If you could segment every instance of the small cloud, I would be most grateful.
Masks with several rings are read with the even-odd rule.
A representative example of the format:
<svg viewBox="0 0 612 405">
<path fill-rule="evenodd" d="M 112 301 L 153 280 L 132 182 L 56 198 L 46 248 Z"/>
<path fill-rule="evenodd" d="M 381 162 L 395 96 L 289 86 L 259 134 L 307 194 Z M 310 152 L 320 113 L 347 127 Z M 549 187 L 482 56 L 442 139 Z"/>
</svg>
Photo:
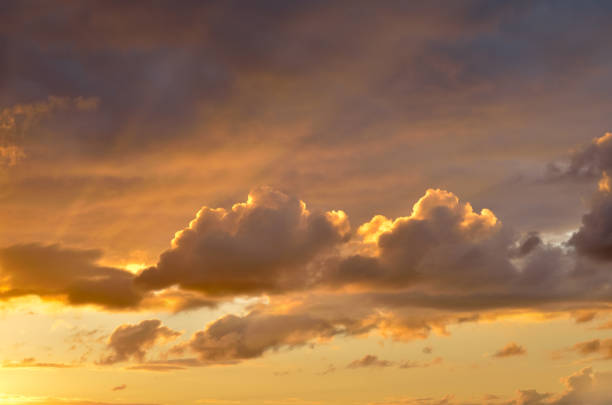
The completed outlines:
<svg viewBox="0 0 612 405">
<path fill-rule="evenodd" d="M 389 361 L 380 359 L 376 356 L 368 354 L 362 358 L 357 360 L 352 361 L 347 367 L 352 369 L 365 367 L 388 367 L 393 365 L 394 363 Z"/>
<path fill-rule="evenodd" d="M 162 325 L 161 321 L 157 319 L 143 320 L 137 324 L 124 324 L 116 328 L 108 340 L 108 349 L 113 353 L 101 359 L 100 363 L 106 365 L 126 361 L 132 358 L 143 361 L 148 349 L 161 342 L 172 340 L 178 337 L 181 333 Z"/>
<path fill-rule="evenodd" d="M 2 365 L 3 368 L 70 368 L 74 366 L 70 364 L 60 363 L 37 362 L 34 357 L 24 358 L 24 359 L 20 361 L 5 361 Z"/>
<path fill-rule="evenodd" d="M 593 354 L 601 354 L 603 357 L 600 359 L 607 360 L 612 359 L 612 339 L 594 339 L 589 341 L 581 342 L 575 344 L 568 350 L 576 352 L 581 355 L 585 356 Z"/>
<path fill-rule="evenodd" d="M 278 371 L 273 373 L 274 376 L 285 376 L 290 375 L 296 373 L 298 373 L 302 371 L 301 369 L 297 369 L 295 370 L 286 370 Z"/>
<path fill-rule="evenodd" d="M 600 324 L 600 325 L 596 327 L 596 329 L 601 330 L 612 329 L 612 321 L 608 321 L 608 322 Z"/>
<path fill-rule="evenodd" d="M 420 368 L 424 368 L 440 364 L 444 361 L 442 357 L 437 357 L 431 361 L 427 362 L 407 361 L 403 362 L 398 365 L 400 369 Z"/>
<path fill-rule="evenodd" d="M 124 390 L 128 387 L 127 386 L 126 384 L 122 384 L 118 386 L 114 386 L 116 387 L 112 388 L 112 391 L 119 391 Z"/>
<path fill-rule="evenodd" d="M 336 371 L 336 367 L 332 364 L 329 364 L 326 369 L 325 369 L 321 372 L 317 373 L 317 375 L 321 375 L 321 376 L 330 374 L 335 372 Z"/>
<path fill-rule="evenodd" d="M 516 356 L 525 355 L 527 350 L 523 347 L 513 342 L 509 343 L 501 349 L 496 352 L 492 357 L 502 358 Z"/>
<path fill-rule="evenodd" d="M 598 312 L 592 311 L 583 311 L 573 314 L 574 319 L 576 323 L 586 323 L 591 321 L 596 317 L 597 313 Z"/>
<path fill-rule="evenodd" d="M 433 348 L 429 346 L 427 346 L 422 349 L 422 353 L 429 354 L 431 354 L 433 350 Z"/>
</svg>

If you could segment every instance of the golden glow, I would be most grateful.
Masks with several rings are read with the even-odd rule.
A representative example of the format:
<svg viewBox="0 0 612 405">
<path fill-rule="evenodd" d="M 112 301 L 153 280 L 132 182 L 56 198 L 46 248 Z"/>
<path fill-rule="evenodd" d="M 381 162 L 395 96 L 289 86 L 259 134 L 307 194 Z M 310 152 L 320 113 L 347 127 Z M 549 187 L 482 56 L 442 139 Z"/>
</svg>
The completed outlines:
<svg viewBox="0 0 612 405">
<path fill-rule="evenodd" d="M 595 144 L 600 145 L 604 144 L 609 141 L 612 140 L 612 133 L 610 132 L 606 132 L 605 134 L 597 138 L 595 138 Z"/>
<path fill-rule="evenodd" d="M 611 190 L 610 178 L 605 170 L 602 174 L 602 178 L 600 179 L 598 183 L 598 187 L 599 191 L 604 192 L 610 192 Z"/>
</svg>

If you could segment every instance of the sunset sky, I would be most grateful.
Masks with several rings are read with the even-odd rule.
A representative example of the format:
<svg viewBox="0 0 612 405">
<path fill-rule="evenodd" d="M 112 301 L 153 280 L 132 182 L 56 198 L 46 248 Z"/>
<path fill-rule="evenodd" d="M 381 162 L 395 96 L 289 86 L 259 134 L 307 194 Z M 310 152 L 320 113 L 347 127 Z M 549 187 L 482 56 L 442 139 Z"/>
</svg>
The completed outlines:
<svg viewBox="0 0 612 405">
<path fill-rule="evenodd" d="M 10 1 L 0 1 L 0 404 L 23 405 L 612 405 L 612 1 L 394 1 L 246 1 Z"/>
</svg>

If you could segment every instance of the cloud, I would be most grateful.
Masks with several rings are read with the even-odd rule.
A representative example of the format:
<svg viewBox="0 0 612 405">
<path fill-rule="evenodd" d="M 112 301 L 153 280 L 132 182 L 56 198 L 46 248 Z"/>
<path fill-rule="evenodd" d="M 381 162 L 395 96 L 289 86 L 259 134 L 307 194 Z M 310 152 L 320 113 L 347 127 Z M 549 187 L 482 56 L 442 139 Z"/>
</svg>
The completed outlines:
<svg viewBox="0 0 612 405">
<path fill-rule="evenodd" d="M 607 133 L 594 139 L 590 144 L 574 152 L 567 167 L 561 168 L 552 165 L 551 170 L 561 176 L 595 178 L 599 177 L 604 173 L 609 173 L 612 168 L 612 133 Z M 603 186 L 606 184 L 599 183 Z"/>
<path fill-rule="evenodd" d="M 126 384 L 122 384 L 117 386 L 116 386 L 112 388 L 112 391 L 121 391 L 126 389 L 127 387 L 127 385 Z"/>
<path fill-rule="evenodd" d="M 570 350 L 584 356 L 588 355 L 597 354 L 602 355 L 602 359 L 612 359 L 612 339 L 594 339 L 592 340 L 583 342 L 575 343 Z"/>
<path fill-rule="evenodd" d="M 56 245 L 16 245 L 0 250 L 0 272 L 4 288 L 1 293 L 4 298 L 33 294 L 49 299 L 59 299 L 72 305 L 93 304 L 107 308 L 139 310 L 152 309 L 179 311 L 206 306 L 213 307 L 239 296 L 254 296 L 265 293 L 267 302 L 249 307 L 246 315 L 227 315 L 216 320 L 173 349 L 176 355 L 189 350 L 204 363 L 231 363 L 261 356 L 270 351 L 293 348 L 328 340 L 337 335 L 358 335 L 373 332 L 399 340 L 425 338 L 432 332 L 447 334 L 448 324 L 495 318 L 499 312 L 520 310 L 568 312 L 574 314 L 588 312 L 594 303 L 610 301 L 609 272 L 595 263 L 577 260 L 573 251 L 543 242 L 537 234 L 517 235 L 505 227 L 492 211 L 485 209 L 479 211 L 446 190 L 430 189 L 413 205 L 411 215 L 390 219 L 378 214 L 351 234 L 347 215 L 340 211 L 310 212 L 299 199 L 264 186 L 251 192 L 247 202 L 234 204 L 231 209 L 202 209 L 188 227 L 176 233 L 171 248 L 162 253 L 157 265 L 146 269 L 139 274 L 97 264 L 102 259 L 99 251 L 62 248 Z M 108 355 L 107 362 L 137 359 L 142 369 L 177 369 L 186 365 L 143 363 L 144 350 Z"/>
<path fill-rule="evenodd" d="M 98 107 L 99 99 L 92 97 L 89 98 L 79 97 L 72 98 L 68 97 L 49 96 L 45 101 L 23 104 L 17 104 L 0 110 L 0 167 L 4 166 L 15 166 L 18 161 L 26 157 L 26 153 L 20 144 L 22 140 L 28 133 L 39 121 L 55 112 L 62 111 L 89 111 L 94 110 Z"/>
<path fill-rule="evenodd" d="M 326 368 L 316 374 L 322 376 L 326 375 L 331 374 L 337 371 L 337 369 L 335 365 L 333 364 L 329 364 Z"/>
<path fill-rule="evenodd" d="M 493 357 L 501 358 L 519 356 L 525 355 L 527 352 L 525 348 L 513 342 L 511 342 L 493 354 Z"/>
<path fill-rule="evenodd" d="M 100 266 L 96 264 L 102 255 L 100 251 L 63 248 L 57 245 L 26 244 L 0 248 L 0 274 L 3 288 L 0 294 L 0 298 L 6 299 L 27 295 L 37 295 L 50 298 L 58 297 L 73 305 L 93 304 L 109 308 L 125 308 L 138 306 L 143 294 L 133 286 L 133 274 L 119 269 Z"/>
<path fill-rule="evenodd" d="M 574 153 L 568 166 L 562 169 L 555 166 L 553 172 L 560 177 L 599 179 L 597 192 L 592 199 L 590 211 L 583 216 L 580 229 L 571 236 L 567 243 L 574 248 L 580 255 L 604 261 L 612 260 L 612 243 L 609 238 L 612 233 L 612 218 L 610 214 L 612 210 L 612 199 L 610 177 L 612 173 L 612 133 L 608 132 L 592 141 L 589 145 L 579 150 Z"/>
<path fill-rule="evenodd" d="M 352 284 L 366 286 L 377 286 L 396 289 L 419 285 L 426 289 L 449 290 L 490 289 L 510 280 L 516 275 L 508 260 L 506 251 L 508 240 L 502 229 L 501 223 L 491 211 L 484 209 L 477 214 L 469 203 L 460 203 L 458 197 L 449 191 L 429 189 L 414 205 L 410 216 L 391 220 L 379 215 L 359 227 L 358 233 L 362 238 L 365 245 L 372 245 L 373 252 L 369 255 L 358 255 L 342 260 L 325 281 L 334 285 Z"/>
<path fill-rule="evenodd" d="M 311 317 L 306 314 L 267 314 L 254 311 L 243 317 L 228 315 L 224 316 L 206 326 L 204 330 L 196 332 L 191 338 L 188 343 L 179 345 L 174 349 L 175 354 L 188 350 L 197 354 L 202 362 L 209 363 L 231 363 L 261 356 L 267 351 L 288 348 L 300 347 L 314 341 L 326 340 L 345 331 L 341 327 L 325 320 Z"/>
<path fill-rule="evenodd" d="M 347 236 L 349 227 L 345 214 L 339 210 L 322 213 L 310 212 L 302 202 L 281 192 L 268 188 L 259 188 L 250 193 L 247 202 L 234 204 L 230 210 L 203 207 L 188 227 L 176 233 L 171 249 L 161 254 L 158 264 L 142 272 L 135 281 L 138 285 L 152 289 L 158 289 L 177 284 L 183 289 L 200 291 L 212 296 L 284 291 L 308 285 L 309 281 L 306 266 L 317 254 L 330 250 Z"/>
<path fill-rule="evenodd" d="M 103 402 L 92 400 L 87 400 L 76 398 L 59 398 L 24 395 L 14 395 L 0 394 L 0 398 L 4 403 L 14 405 L 12 404 L 27 405 L 158 405 L 160 404 L 152 403 Z"/>
<path fill-rule="evenodd" d="M 407 361 L 406 361 L 399 363 L 399 368 L 403 369 L 420 368 L 426 368 L 431 366 L 438 365 L 443 363 L 443 358 L 441 357 L 437 357 L 432 360 L 427 362 Z"/>
<path fill-rule="evenodd" d="M 427 362 L 409 361 L 396 362 L 379 359 L 377 356 L 368 354 L 362 358 L 353 361 L 346 366 L 351 369 L 372 367 L 375 368 L 381 368 L 395 366 L 401 369 L 424 368 L 440 364 L 444 361 L 441 357 L 437 357 L 431 361 Z"/>
<path fill-rule="evenodd" d="M 0 300 L 8 300 L 22 296 L 35 295 L 47 300 L 57 300 L 73 306 L 92 305 L 108 310 L 131 310 L 154 309 L 168 310 L 175 312 L 205 307 L 215 307 L 219 302 L 188 291 L 170 290 L 161 291 L 155 294 L 143 290 L 134 283 L 135 274 L 123 269 L 99 265 L 98 262 L 103 258 L 100 250 L 67 248 L 59 245 L 23 244 L 0 248 Z"/>
<path fill-rule="evenodd" d="M 109 338 L 107 344 L 107 348 L 111 353 L 100 360 L 101 364 L 108 365 L 133 359 L 139 361 L 143 361 L 148 350 L 158 343 L 173 340 L 182 334 L 162 325 L 161 321 L 156 319 L 145 320 L 133 325 L 127 324 L 121 325 L 115 329 Z"/>
<path fill-rule="evenodd" d="M 608 261 L 612 260 L 612 243 L 609 236 L 612 235 L 612 216 L 609 215 L 612 210 L 612 195 L 610 191 L 602 190 L 593 199 L 590 212 L 584 215 L 582 219 L 582 224 L 579 230 L 573 234 L 567 243 L 576 249 L 579 254 L 589 257 L 604 261 Z"/>
<path fill-rule="evenodd" d="M 604 330 L 608 329 L 612 329 L 612 321 L 608 321 L 596 327 L 596 329 Z"/>
<path fill-rule="evenodd" d="M 166 372 L 179 370 L 183 370 L 189 367 L 199 367 L 207 365 L 207 364 L 195 358 L 173 358 L 175 359 L 151 360 L 131 366 L 126 368 L 130 370 L 136 370 L 158 372 Z"/>
<path fill-rule="evenodd" d="M 346 368 L 350 368 L 354 369 L 356 368 L 377 367 L 391 367 L 394 363 L 390 361 L 379 359 L 377 356 L 368 354 L 363 357 L 363 358 L 355 360 L 348 364 Z"/>
<path fill-rule="evenodd" d="M 565 393 L 554 396 L 550 401 L 533 402 L 534 405 L 546 404 L 557 405 L 570 405 L 582 403 L 592 405 L 603 405 L 612 402 L 612 393 L 609 389 L 612 379 L 610 375 L 602 373 L 598 374 L 594 372 L 591 367 L 586 367 L 575 373 L 562 379 L 562 381 L 566 387 Z"/>
<path fill-rule="evenodd" d="M 370 405 L 497 405 L 575 405 L 579 404 L 598 405 L 608 405 L 612 398 L 612 394 L 609 389 L 609 384 L 612 380 L 612 376 L 608 373 L 595 373 L 591 368 L 587 367 L 567 377 L 561 379 L 566 388 L 562 393 L 542 393 L 532 389 L 526 389 L 518 390 L 515 397 L 509 400 L 505 400 L 496 396 L 486 396 L 483 400 L 477 401 L 472 400 L 466 401 L 456 400 L 454 395 L 448 394 L 440 398 L 399 398 L 383 401 L 371 402 Z"/>
<path fill-rule="evenodd" d="M 29 357 L 17 362 L 13 361 L 5 361 L 2 365 L 3 368 L 71 368 L 76 365 L 62 363 L 40 362 L 36 361 L 36 359 L 32 357 Z"/>
</svg>

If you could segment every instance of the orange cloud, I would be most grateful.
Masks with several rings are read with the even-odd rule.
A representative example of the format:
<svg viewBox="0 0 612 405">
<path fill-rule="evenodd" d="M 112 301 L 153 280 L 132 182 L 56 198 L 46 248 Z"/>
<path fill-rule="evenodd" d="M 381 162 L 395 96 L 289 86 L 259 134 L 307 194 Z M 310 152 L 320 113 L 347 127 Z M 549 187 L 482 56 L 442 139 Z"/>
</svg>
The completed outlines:
<svg viewBox="0 0 612 405">
<path fill-rule="evenodd" d="M 116 328 L 108 339 L 107 347 L 112 353 L 100 359 L 100 363 L 106 365 L 126 361 L 130 359 L 135 359 L 139 361 L 143 361 L 147 351 L 157 343 L 174 339 L 182 334 L 162 325 L 160 320 L 154 319 L 142 321 L 134 325 L 125 324 Z"/>
</svg>

